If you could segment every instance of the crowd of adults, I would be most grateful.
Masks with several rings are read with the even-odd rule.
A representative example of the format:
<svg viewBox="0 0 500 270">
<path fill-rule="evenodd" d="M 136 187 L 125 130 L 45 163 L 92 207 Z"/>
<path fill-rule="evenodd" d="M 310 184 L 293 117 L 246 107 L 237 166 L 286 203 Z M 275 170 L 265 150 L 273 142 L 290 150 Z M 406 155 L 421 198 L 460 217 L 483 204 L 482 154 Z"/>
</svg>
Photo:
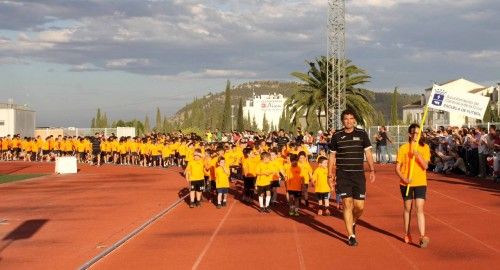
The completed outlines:
<svg viewBox="0 0 500 270">
<path fill-rule="evenodd" d="M 436 129 L 425 129 L 422 135 L 422 140 L 430 146 L 432 158 L 428 169 L 437 173 L 464 175 L 481 178 L 498 178 L 500 171 L 500 132 L 495 125 L 490 125 L 489 128 L 479 126 L 470 128 L 466 127 L 447 127 L 441 126 Z M 376 161 L 382 164 L 392 162 L 391 147 L 395 147 L 393 139 L 385 126 L 381 126 L 373 139 L 376 145 Z"/>
</svg>

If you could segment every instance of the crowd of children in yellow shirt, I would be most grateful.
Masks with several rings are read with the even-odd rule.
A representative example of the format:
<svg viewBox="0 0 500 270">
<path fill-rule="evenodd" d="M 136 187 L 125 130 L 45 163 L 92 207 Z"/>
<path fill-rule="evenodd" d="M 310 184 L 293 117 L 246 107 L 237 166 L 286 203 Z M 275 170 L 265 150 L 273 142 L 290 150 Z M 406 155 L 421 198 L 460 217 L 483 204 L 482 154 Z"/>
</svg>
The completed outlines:
<svg viewBox="0 0 500 270">
<path fill-rule="evenodd" d="M 217 208 L 226 207 L 231 179 L 242 179 L 244 188 L 241 200 L 246 203 L 252 202 L 256 193 L 261 212 L 269 212 L 270 205 L 278 203 L 278 189 L 283 186 L 286 190 L 286 199 L 290 204 L 289 215 L 299 215 L 298 209 L 301 198 L 308 207 L 308 187 L 310 183 L 314 185 L 320 207 L 318 214 L 329 215 L 329 195 L 332 190 L 332 183 L 328 181 L 327 163 L 324 151 L 317 159 L 318 167 L 313 171 L 308 159 L 310 155 L 308 147 L 304 144 L 290 143 L 279 149 L 275 143 L 267 145 L 265 141 L 248 143 L 241 140 L 235 143 L 207 143 L 200 140 L 192 140 L 185 137 L 171 137 L 167 135 L 160 136 L 111 138 L 95 137 L 52 137 L 21 138 L 17 136 L 0 138 L 1 161 L 17 160 L 32 161 L 52 161 L 59 156 L 75 156 L 79 162 L 86 162 L 97 165 L 108 164 L 163 167 L 178 166 L 185 168 L 185 176 L 190 188 L 190 207 L 200 206 L 203 191 L 209 195 L 216 192 Z"/>
<path fill-rule="evenodd" d="M 40 136 L 33 138 L 28 137 L 22 138 L 18 135 L 12 136 L 9 135 L 5 137 L 0 137 L 0 144 L 1 151 L 0 160 L 5 161 L 14 161 L 18 160 L 30 162 L 33 161 L 53 161 L 56 156 L 63 156 L 78 155 L 80 161 L 82 161 L 83 154 L 91 152 L 92 145 L 88 138 L 74 137 L 62 137 L 62 136 L 55 138 L 51 136 L 44 138 Z"/>
<path fill-rule="evenodd" d="M 258 143 L 251 145 L 240 142 L 234 145 L 230 144 L 213 144 L 209 147 L 203 146 L 194 149 L 192 156 L 188 157 L 188 162 L 184 172 L 190 191 L 190 208 L 201 206 L 202 196 L 204 192 L 209 196 L 214 196 L 217 208 L 227 206 L 227 197 L 231 180 L 238 179 L 243 180 L 243 191 L 241 195 L 241 201 L 245 203 L 253 203 L 254 196 L 257 195 L 260 213 L 269 213 L 271 204 L 278 204 L 278 189 L 282 187 L 286 190 L 283 200 L 289 202 L 289 216 L 299 216 L 299 207 L 302 199 L 307 207 L 309 203 L 307 195 L 309 184 L 313 185 L 319 204 L 318 215 L 330 215 L 329 204 L 333 183 L 328 180 L 328 160 L 324 154 L 320 154 L 317 160 L 318 166 L 314 171 L 308 159 L 309 155 L 307 146 L 291 143 L 280 149 L 274 145 L 268 145 L 264 143 Z"/>
</svg>

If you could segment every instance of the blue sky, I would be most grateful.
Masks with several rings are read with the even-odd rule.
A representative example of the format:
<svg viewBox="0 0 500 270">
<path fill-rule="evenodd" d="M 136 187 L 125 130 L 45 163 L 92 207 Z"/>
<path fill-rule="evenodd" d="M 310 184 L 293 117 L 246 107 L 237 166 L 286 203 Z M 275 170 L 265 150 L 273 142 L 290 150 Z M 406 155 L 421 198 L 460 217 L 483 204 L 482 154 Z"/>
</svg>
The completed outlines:
<svg viewBox="0 0 500 270">
<path fill-rule="evenodd" d="M 236 83 L 258 80 L 292 80 L 289 74 L 293 71 L 306 69 L 304 62 L 326 53 L 326 0 L 204 0 L 136 1 L 82 0 L 0 1 L 0 103 L 12 97 L 16 103 L 29 105 L 36 110 L 39 126 L 87 126 L 99 106 L 113 119 L 143 119 L 147 113 L 151 118 L 158 106 L 165 115 L 171 115 L 194 97 L 223 90 L 227 78 Z M 377 91 L 391 91 L 396 85 L 406 92 L 417 92 L 431 85 L 432 81 L 446 81 L 461 77 L 486 85 L 493 85 L 500 81 L 500 15 L 500 1 L 492 0 L 347 0 L 347 56 L 373 76 L 367 88 Z"/>
</svg>

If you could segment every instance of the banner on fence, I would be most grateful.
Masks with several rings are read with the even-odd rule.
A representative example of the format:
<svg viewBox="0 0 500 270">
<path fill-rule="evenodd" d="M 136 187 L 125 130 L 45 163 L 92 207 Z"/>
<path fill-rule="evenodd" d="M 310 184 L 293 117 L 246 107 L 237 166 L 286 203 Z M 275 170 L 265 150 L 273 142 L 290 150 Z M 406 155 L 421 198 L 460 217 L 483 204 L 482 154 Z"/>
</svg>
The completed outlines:
<svg viewBox="0 0 500 270">
<path fill-rule="evenodd" d="M 434 84 L 428 103 L 428 107 L 439 110 L 456 113 L 469 117 L 477 119 L 483 119 L 484 115 L 489 103 L 489 97 L 476 94 L 466 93 L 456 93 L 449 90 L 445 90 L 438 85 Z"/>
</svg>

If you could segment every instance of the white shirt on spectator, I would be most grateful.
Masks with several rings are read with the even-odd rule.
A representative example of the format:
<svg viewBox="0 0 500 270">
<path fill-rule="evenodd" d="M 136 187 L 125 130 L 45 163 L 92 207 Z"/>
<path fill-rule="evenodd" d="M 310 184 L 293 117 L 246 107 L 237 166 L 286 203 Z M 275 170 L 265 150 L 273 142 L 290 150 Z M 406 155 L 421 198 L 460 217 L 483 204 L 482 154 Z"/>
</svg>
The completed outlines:
<svg viewBox="0 0 500 270">
<path fill-rule="evenodd" d="M 487 138 L 485 138 L 489 135 L 485 134 L 483 136 L 482 134 L 479 140 L 478 152 L 481 154 L 488 154 L 488 150 L 486 142 Z"/>
</svg>

